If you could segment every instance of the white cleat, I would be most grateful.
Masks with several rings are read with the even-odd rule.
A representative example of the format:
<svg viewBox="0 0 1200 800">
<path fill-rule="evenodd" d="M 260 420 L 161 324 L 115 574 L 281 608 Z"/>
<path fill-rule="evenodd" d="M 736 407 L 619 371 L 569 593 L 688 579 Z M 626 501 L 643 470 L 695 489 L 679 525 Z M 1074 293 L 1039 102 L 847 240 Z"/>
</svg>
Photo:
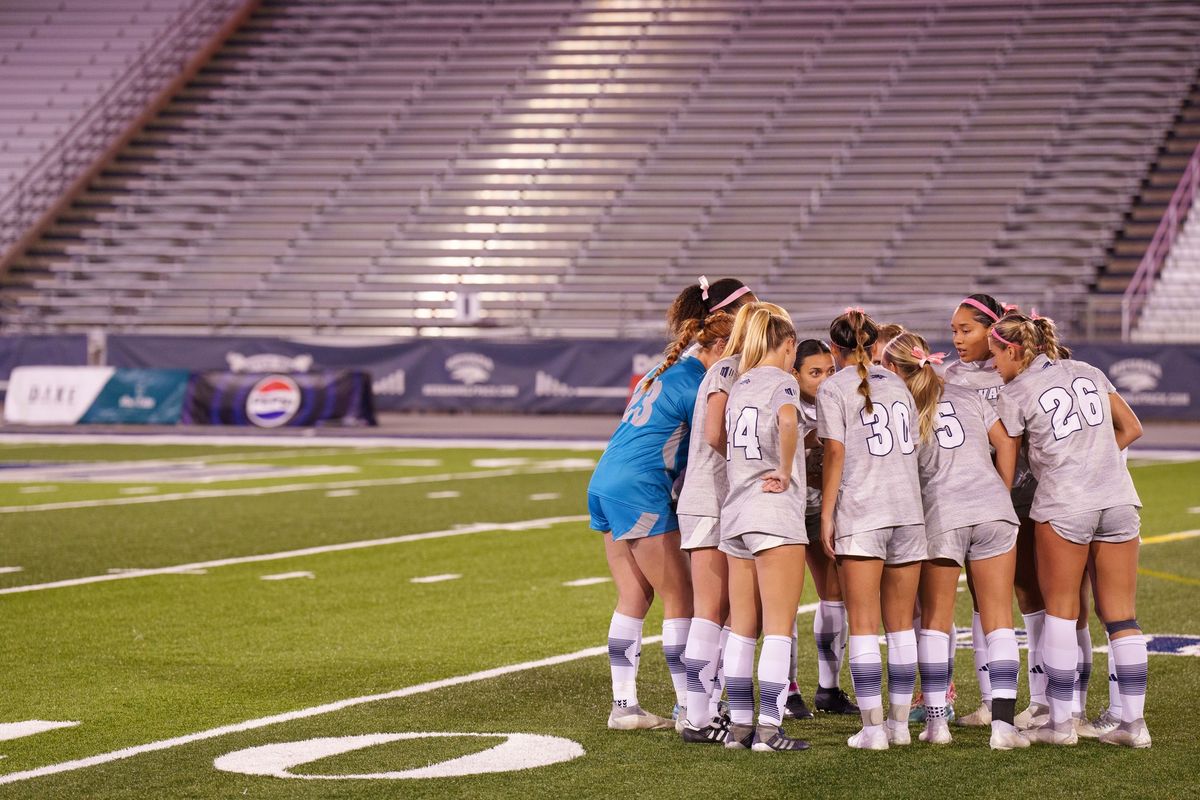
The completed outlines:
<svg viewBox="0 0 1200 800">
<path fill-rule="evenodd" d="M 1041 727 L 1049 724 L 1049 706 L 1035 703 L 1031 703 L 1028 708 L 1016 715 L 1014 719 L 1014 726 L 1023 731 Z"/>
<path fill-rule="evenodd" d="M 1082 738 L 1096 739 L 1118 727 L 1121 721 L 1118 716 L 1112 714 L 1107 706 L 1098 718 L 1090 721 L 1084 720 L 1077 721 L 1076 728 L 1077 734 Z"/>
<path fill-rule="evenodd" d="M 899 722 L 889 719 L 885 721 L 884 727 L 889 745 L 892 746 L 905 746 L 911 744 L 911 737 L 907 722 Z"/>
<path fill-rule="evenodd" d="M 672 713 L 672 718 L 676 733 L 682 734 L 683 729 L 687 723 L 687 718 L 686 707 L 677 703 L 674 707 Z"/>
<path fill-rule="evenodd" d="M 889 746 L 889 737 L 883 725 L 867 726 L 847 739 L 848 746 L 855 749 L 872 750 L 887 750 Z"/>
<path fill-rule="evenodd" d="M 610 730 L 660 730 L 673 728 L 675 724 L 671 719 L 663 718 L 645 711 L 639 706 L 620 708 L 614 706 L 611 710 L 607 725 Z"/>
<path fill-rule="evenodd" d="M 1106 744 L 1142 749 L 1151 747 L 1151 737 L 1143 717 L 1131 722 L 1121 722 L 1116 728 L 1099 736 L 1099 741 Z"/>
<path fill-rule="evenodd" d="M 952 737 L 947 720 L 943 719 L 936 719 L 928 721 L 924 729 L 918 736 L 919 740 L 926 743 L 943 745 L 951 743 Z"/>
<path fill-rule="evenodd" d="M 996 720 L 991 723 L 992 730 L 990 740 L 990 747 L 994 750 L 1008 750 L 1029 748 L 1030 740 L 1014 726 L 1002 721 Z"/>
<path fill-rule="evenodd" d="M 957 725 L 965 727 L 988 727 L 992 721 L 992 715 L 990 710 L 985 704 L 981 703 L 980 707 L 975 711 L 967 715 L 960 717 L 955 721 Z"/>
<path fill-rule="evenodd" d="M 1068 720 L 1058 726 L 1049 723 L 1039 728 L 1035 728 L 1024 732 L 1026 737 L 1030 742 L 1038 744 L 1047 744 L 1063 746 L 1072 746 L 1078 744 L 1078 738 L 1073 720 Z"/>
</svg>

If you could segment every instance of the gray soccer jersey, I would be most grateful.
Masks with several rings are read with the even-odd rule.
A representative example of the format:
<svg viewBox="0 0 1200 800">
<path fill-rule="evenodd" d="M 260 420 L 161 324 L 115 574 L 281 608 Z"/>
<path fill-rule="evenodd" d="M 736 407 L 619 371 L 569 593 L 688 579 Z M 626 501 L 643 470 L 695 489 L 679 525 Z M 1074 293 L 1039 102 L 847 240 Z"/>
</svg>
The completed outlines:
<svg viewBox="0 0 1200 800">
<path fill-rule="evenodd" d="M 995 409 L 1000 390 L 1004 384 L 1003 379 L 996 369 L 994 359 L 990 358 L 986 361 L 964 362 L 958 359 L 946 366 L 943 375 L 945 383 L 974 389 Z"/>
<path fill-rule="evenodd" d="M 838 537 L 884 528 L 924 523 L 917 459 L 917 418 L 912 397 L 903 381 L 892 373 L 878 366 L 870 366 L 868 378 L 873 406 L 873 413 L 867 414 L 864 398 L 857 392 L 860 380 L 855 366 L 849 365 L 822 383 L 817 395 L 818 435 L 823 439 L 833 439 L 845 445 L 845 461 L 838 493 L 834 524 Z"/>
<path fill-rule="evenodd" d="M 723 392 L 728 395 L 737 376 L 739 355 L 721 359 L 707 371 L 698 391 L 692 417 L 688 464 L 676 512 L 682 515 L 718 517 L 728 488 L 725 456 L 713 449 L 705 440 L 704 433 L 706 423 L 708 399 L 714 392 Z"/>
<path fill-rule="evenodd" d="M 809 482 L 806 491 L 806 514 L 811 515 L 820 512 L 822 501 L 822 489 L 820 483 Z M 802 419 L 806 421 L 809 430 L 815 430 L 817 426 L 817 412 L 815 404 L 810 404 L 801 397 L 799 405 Z M 820 449 L 815 447 L 813 451 L 805 451 L 806 462 L 810 462 L 814 452 L 818 454 L 817 463 L 818 468 L 820 463 Z M 806 463 L 806 469 L 812 469 L 812 463 Z"/>
<path fill-rule="evenodd" d="M 721 511 L 722 538 L 728 538 L 750 532 L 758 532 L 790 538 L 806 544 L 807 536 L 804 522 L 806 487 L 802 439 L 808 429 L 806 420 L 799 412 L 799 388 L 796 379 L 789 373 L 772 366 L 761 366 L 750 370 L 737 379 L 731 391 L 726 411 L 728 493 Z M 796 407 L 798 417 L 798 438 L 791 482 L 783 493 L 764 493 L 762 479 L 780 466 L 779 412 L 786 404 Z"/>
<path fill-rule="evenodd" d="M 1017 519 L 1009 492 L 991 460 L 988 432 L 999 417 L 977 390 L 946 383 L 937 411 L 934 434 L 930 442 L 920 442 L 918 460 L 927 533 L 929 537 L 957 528 L 964 528 L 991 521 L 1006 521 L 1016 525 Z"/>
<path fill-rule="evenodd" d="M 1115 390 L 1103 372 L 1086 363 L 1072 360 L 1052 361 L 1042 354 L 1034 359 L 1029 368 L 1011 381 L 1000 394 L 998 405 L 999 415 L 1010 435 L 1028 434 L 1030 464 L 1038 485 L 1031 510 L 1032 519 L 1043 522 L 1065 516 L 1124 505 L 1142 505 L 1116 442 L 1109 395 Z"/>
</svg>

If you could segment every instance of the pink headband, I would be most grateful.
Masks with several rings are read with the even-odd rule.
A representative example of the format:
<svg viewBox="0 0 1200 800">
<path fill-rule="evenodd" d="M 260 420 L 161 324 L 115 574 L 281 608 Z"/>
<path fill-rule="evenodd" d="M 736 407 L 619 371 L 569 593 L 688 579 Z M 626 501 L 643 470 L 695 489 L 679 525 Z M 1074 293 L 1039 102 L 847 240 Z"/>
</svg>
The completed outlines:
<svg viewBox="0 0 1200 800">
<path fill-rule="evenodd" d="M 992 310 L 982 303 L 970 297 L 963 299 L 959 304 L 971 306 L 982 312 L 995 321 L 999 321 L 1000 317 Z"/>
<path fill-rule="evenodd" d="M 725 299 L 710 309 L 710 313 L 718 310 L 730 304 L 741 297 L 751 292 L 751 288 L 744 286 L 734 292 Z M 704 291 L 705 298 L 707 294 L 707 290 Z"/>
<path fill-rule="evenodd" d="M 946 353 L 942 352 L 934 353 L 926 353 L 920 346 L 914 346 L 911 351 L 913 356 L 919 359 L 919 366 L 924 367 L 927 363 L 931 363 L 935 365 L 939 365 L 943 364 Z"/>
<path fill-rule="evenodd" d="M 993 336 L 999 341 L 1004 344 L 1008 346 L 1017 347 L 1021 347 L 1021 346 L 1002 337 L 998 332 L 995 327 L 992 327 L 990 331 Z"/>
</svg>

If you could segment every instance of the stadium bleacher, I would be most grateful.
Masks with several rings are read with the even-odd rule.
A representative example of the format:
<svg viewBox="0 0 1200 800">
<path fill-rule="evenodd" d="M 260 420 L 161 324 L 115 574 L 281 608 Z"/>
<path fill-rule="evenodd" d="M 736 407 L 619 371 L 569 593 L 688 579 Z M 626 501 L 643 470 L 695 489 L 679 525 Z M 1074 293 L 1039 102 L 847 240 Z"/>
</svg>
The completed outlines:
<svg viewBox="0 0 1200 800">
<path fill-rule="evenodd" d="M 1087 295 L 1200 66 L 1200 5 L 1169 0 L 1136 3 L 849 0 L 827 3 L 702 0 L 682 6 L 655 1 L 599 6 L 549 0 L 425 2 L 268 0 L 189 86 L 134 140 L 11 271 L 4 321 L 11 326 L 166 331 L 377 333 L 511 331 L 541 335 L 636 335 L 659 330 L 662 307 L 695 275 L 737 274 L 805 320 L 847 301 L 888 308 L 888 315 L 917 326 L 944 325 L 945 298 L 980 289 L 1063 313 Z M 479 313 L 462 317 L 462 296 L 470 294 Z"/>
</svg>

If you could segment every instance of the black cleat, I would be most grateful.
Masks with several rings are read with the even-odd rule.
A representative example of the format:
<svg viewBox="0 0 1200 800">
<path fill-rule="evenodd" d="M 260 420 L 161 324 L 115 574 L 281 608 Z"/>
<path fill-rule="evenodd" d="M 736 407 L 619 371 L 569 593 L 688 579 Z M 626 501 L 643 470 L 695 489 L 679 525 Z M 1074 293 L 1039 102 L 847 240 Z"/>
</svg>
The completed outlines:
<svg viewBox="0 0 1200 800">
<path fill-rule="evenodd" d="M 759 724 L 755 730 L 751 749 L 757 752 L 779 752 L 807 750 L 810 746 L 807 741 L 786 736 L 779 726 Z"/>
<path fill-rule="evenodd" d="M 801 694 L 797 692 L 788 695 L 785 703 L 783 715 L 785 719 L 789 718 L 799 720 L 807 720 L 813 718 L 813 713 L 806 705 Z"/>
<path fill-rule="evenodd" d="M 817 689 L 814 699 L 814 704 L 817 711 L 834 714 L 853 715 L 859 714 L 859 707 L 850 700 L 847 694 L 840 688 L 821 688 Z"/>
<path fill-rule="evenodd" d="M 686 743 L 709 744 L 725 744 L 729 734 L 729 729 L 726 721 L 720 717 L 715 717 L 709 725 L 699 729 L 694 728 L 689 724 L 685 724 L 681 732 L 682 741 Z"/>
</svg>

